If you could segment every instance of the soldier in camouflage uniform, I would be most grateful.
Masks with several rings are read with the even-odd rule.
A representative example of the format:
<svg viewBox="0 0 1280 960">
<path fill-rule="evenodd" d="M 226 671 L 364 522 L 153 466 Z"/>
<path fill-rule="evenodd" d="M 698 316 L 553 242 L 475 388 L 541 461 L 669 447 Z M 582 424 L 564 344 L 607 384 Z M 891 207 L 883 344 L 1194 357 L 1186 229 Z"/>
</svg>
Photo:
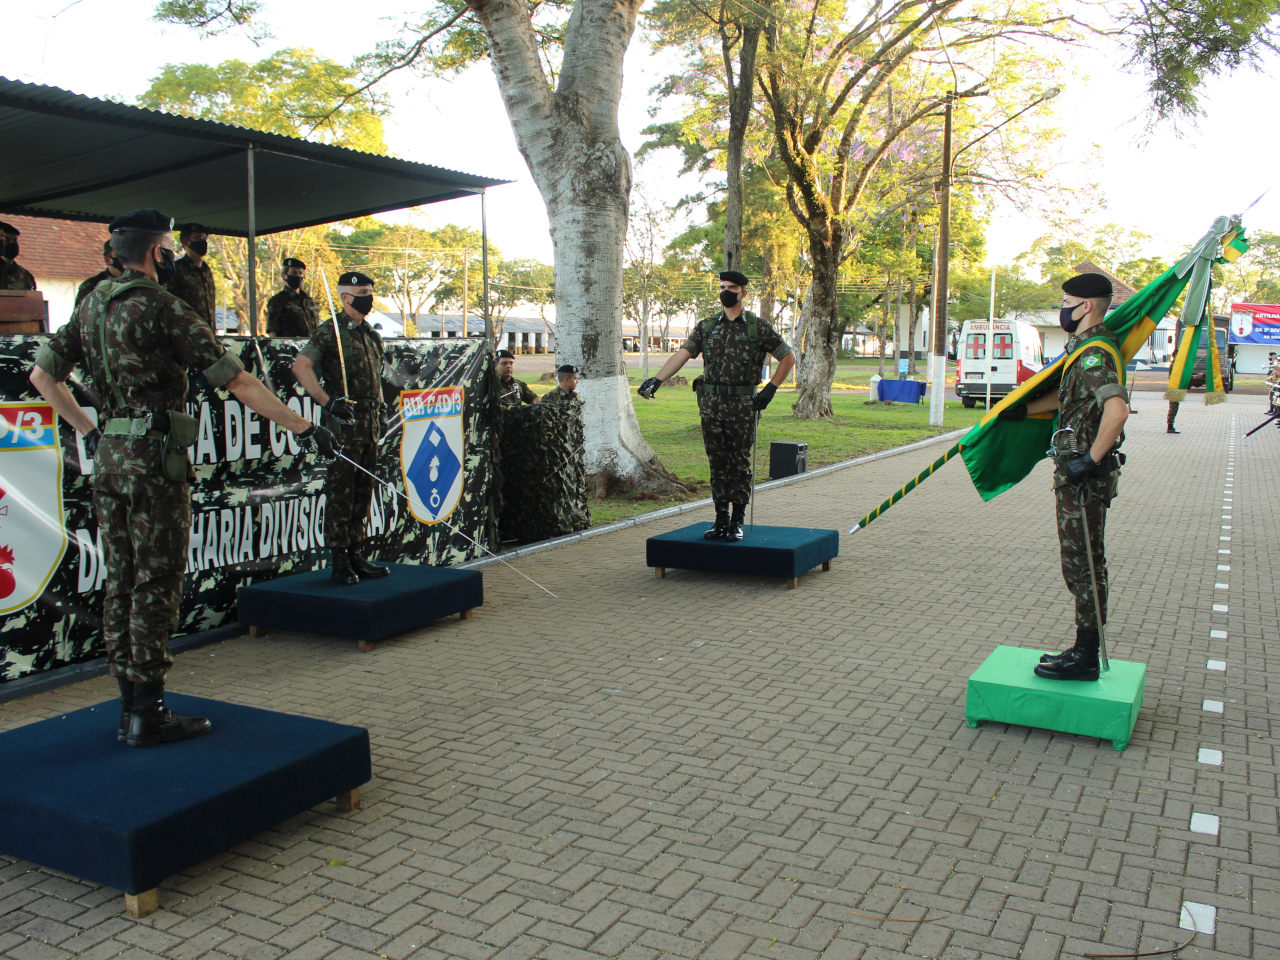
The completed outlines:
<svg viewBox="0 0 1280 960">
<path fill-rule="evenodd" d="M 32 275 L 16 261 L 20 248 L 18 240 L 21 231 L 7 223 L 0 222 L 0 289 L 9 290 L 36 290 L 37 286 Z"/>
<path fill-rule="evenodd" d="M 343 455 L 373 473 L 377 468 L 377 449 L 383 422 L 382 370 L 384 349 L 380 335 L 364 319 L 372 309 L 374 281 L 365 274 L 353 271 L 340 275 L 337 287 L 344 311 L 334 322 L 322 325 L 299 354 L 292 369 L 300 384 L 337 425 Z M 370 562 L 366 556 L 365 529 L 373 488 L 373 477 L 341 458 L 329 467 L 325 488 L 325 539 L 331 551 L 332 580 L 345 585 L 389 575 L 390 569 Z M 341 363 L 335 334 L 340 329 Z"/>
<path fill-rule="evenodd" d="M 496 352 L 496 366 L 499 384 L 498 395 L 498 403 L 503 410 L 537 402 L 537 396 L 524 382 L 514 378 L 515 356 L 510 350 L 501 349 Z"/>
<path fill-rule="evenodd" d="M 639 395 L 649 400 L 664 382 L 700 353 L 704 356 L 704 374 L 693 382 L 697 393 L 704 445 L 710 467 L 712 495 L 716 510 L 714 526 L 703 535 L 710 540 L 742 541 L 746 507 L 752 493 L 751 457 L 756 421 L 796 362 L 790 347 L 770 325 L 744 309 L 748 277 L 737 271 L 720 272 L 722 313 L 702 320 L 681 348 L 667 361 L 655 377 L 648 378 L 639 389 Z M 779 362 L 769 382 L 757 393 L 756 389 L 766 354 L 772 354 Z"/>
<path fill-rule="evenodd" d="M 185 300 L 216 334 L 216 295 L 214 278 L 210 266 L 203 261 L 208 250 L 207 229 L 198 224 L 188 223 L 180 228 L 179 239 L 185 254 L 175 261 L 173 277 L 166 286 L 175 297 Z"/>
<path fill-rule="evenodd" d="M 267 302 L 267 335 L 273 337 L 311 337 L 319 327 L 319 311 L 314 299 L 301 287 L 306 271 L 306 264 L 295 258 L 285 258 L 282 263 L 285 288 L 273 295 Z"/>
<path fill-rule="evenodd" d="M 57 413 L 84 435 L 84 449 L 94 460 L 94 500 L 106 573 L 102 627 L 110 672 L 118 679 L 122 705 L 119 738 L 135 748 L 187 739 L 210 731 L 208 719 L 181 717 L 164 707 L 164 680 L 172 661 L 167 649 L 168 635 L 177 625 L 191 518 L 189 482 L 193 475 L 183 449 L 170 443 L 171 418 L 185 412 L 188 367 L 200 370 L 211 385 L 223 386 L 245 405 L 327 451 L 333 451 L 333 436 L 290 410 L 219 345 L 203 321 L 159 284 L 173 271 L 172 220 L 152 209 L 134 210 L 110 222 L 112 246 L 126 268 L 120 278 L 100 282 L 66 325 L 40 349 L 29 379 Z M 64 382 L 77 366 L 84 367 L 105 405 L 98 429 L 77 403 Z M 166 458 L 179 468 L 165 470 Z"/>
<path fill-rule="evenodd" d="M 1068 334 L 1067 361 L 1057 392 L 1002 411 L 1001 418 L 1019 420 L 1029 414 L 1058 410 L 1058 428 L 1071 428 L 1076 455 L 1060 460 L 1053 476 L 1062 571 L 1067 586 L 1075 601 L 1076 644 L 1061 654 L 1043 656 L 1034 673 L 1052 679 L 1098 680 L 1100 629 L 1094 594 L 1105 625 L 1109 587 L 1104 543 L 1106 512 L 1117 492 L 1119 471 L 1123 456 L 1118 452 L 1129 411 L 1124 381 L 1124 368 L 1116 336 L 1102 324 L 1112 298 L 1112 284 L 1103 274 L 1091 273 L 1074 276 L 1064 283 L 1060 323 Z M 1086 546 L 1085 527 L 1092 550 L 1093 576 L 1090 571 L 1090 553 Z"/>
<path fill-rule="evenodd" d="M 543 396 L 539 402 L 547 404 L 563 404 L 575 407 L 580 410 L 582 405 L 582 400 L 576 393 L 579 369 L 576 365 L 564 364 L 558 367 L 556 371 L 556 387 Z"/>
<path fill-rule="evenodd" d="M 82 282 L 78 288 L 73 307 L 73 314 L 85 297 L 93 291 L 98 284 L 106 280 L 118 279 L 123 272 L 123 266 L 112 249 L 109 240 L 103 244 L 103 253 L 104 269 Z"/>
</svg>

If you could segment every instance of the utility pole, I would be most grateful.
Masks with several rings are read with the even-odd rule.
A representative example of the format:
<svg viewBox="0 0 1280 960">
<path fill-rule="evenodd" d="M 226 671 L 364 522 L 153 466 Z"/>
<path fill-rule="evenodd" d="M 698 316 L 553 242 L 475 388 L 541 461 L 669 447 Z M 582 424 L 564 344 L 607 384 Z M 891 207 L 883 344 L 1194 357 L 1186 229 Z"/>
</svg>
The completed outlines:
<svg viewBox="0 0 1280 960">
<path fill-rule="evenodd" d="M 929 425 L 936 427 L 943 426 L 946 374 L 946 342 L 950 230 L 950 200 L 952 172 L 952 115 L 956 92 L 953 88 L 946 95 L 944 115 L 944 132 L 942 166 L 942 177 L 940 183 L 940 218 L 937 249 L 935 256 L 936 266 L 933 295 L 931 344 L 933 361 L 931 373 Z"/>
</svg>

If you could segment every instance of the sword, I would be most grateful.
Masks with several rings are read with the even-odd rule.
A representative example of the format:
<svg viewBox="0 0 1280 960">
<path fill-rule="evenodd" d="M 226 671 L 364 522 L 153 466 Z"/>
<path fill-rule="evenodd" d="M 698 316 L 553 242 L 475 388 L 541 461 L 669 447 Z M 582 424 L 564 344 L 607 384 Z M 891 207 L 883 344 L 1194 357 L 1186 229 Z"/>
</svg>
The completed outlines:
<svg viewBox="0 0 1280 960">
<path fill-rule="evenodd" d="M 1247 432 L 1243 437 L 1246 438 L 1257 432 L 1275 420 L 1280 419 L 1280 409 L 1267 415 L 1258 425 Z"/>
<path fill-rule="evenodd" d="M 342 379 L 343 395 L 349 399 L 349 393 L 345 363 L 341 339 L 339 317 L 334 307 L 334 303 L 324 269 L 321 266 L 320 270 L 333 322 Z"/>
<path fill-rule="evenodd" d="M 758 438 L 758 424 L 760 417 L 760 412 L 754 412 L 753 427 L 752 462 L 752 484 L 750 504 L 750 514 L 749 525 L 753 530 L 754 526 L 754 511 L 756 487 L 757 454 Z"/>
<path fill-rule="evenodd" d="M 558 596 L 532 578 L 523 573 L 506 561 L 453 525 L 442 519 L 438 522 L 443 523 L 448 528 L 500 562 L 507 566 L 516 573 L 557 600 Z M 335 449 L 333 454 L 367 475 L 372 479 L 412 506 L 412 501 L 403 493 L 343 453 L 339 449 Z"/>
</svg>

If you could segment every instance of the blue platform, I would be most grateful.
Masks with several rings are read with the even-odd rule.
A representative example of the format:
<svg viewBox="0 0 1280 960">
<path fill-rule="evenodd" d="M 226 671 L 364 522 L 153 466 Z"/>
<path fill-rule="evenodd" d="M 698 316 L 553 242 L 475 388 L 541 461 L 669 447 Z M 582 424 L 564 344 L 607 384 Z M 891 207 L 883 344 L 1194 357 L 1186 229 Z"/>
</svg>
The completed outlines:
<svg viewBox="0 0 1280 960">
<path fill-rule="evenodd" d="M 136 750 L 116 741 L 120 704 L 113 700 L 1 733 L 0 752 L 5 767 L 0 782 L 0 852 L 135 895 L 149 892 L 152 905 L 137 914 L 154 910 L 155 887 L 164 879 L 327 800 L 338 798 L 347 808 L 371 775 L 369 737 L 364 728 L 168 693 L 166 703 L 181 714 L 209 716 L 214 730 L 205 736 L 181 743 Z"/>
<path fill-rule="evenodd" d="M 924 396 L 926 385 L 923 381 L 880 379 L 878 387 L 878 400 L 919 404 Z"/>
<path fill-rule="evenodd" d="M 704 539 L 704 534 L 713 524 L 701 522 L 650 538 L 646 541 L 646 561 L 648 566 L 656 568 L 656 575 L 661 579 L 668 568 L 785 578 L 789 588 L 795 588 L 800 575 L 816 567 L 828 570 L 832 559 L 838 555 L 839 538 L 836 530 L 757 525 L 746 527 L 744 540 L 737 542 Z"/>
<path fill-rule="evenodd" d="M 374 641 L 398 634 L 453 614 L 468 618 L 472 609 L 483 604 L 483 580 L 481 572 L 421 565 L 388 564 L 392 574 L 384 578 L 363 580 L 353 586 L 333 583 L 330 569 L 320 569 L 241 587 L 237 591 L 238 621 L 255 635 L 274 629 L 355 639 L 362 650 L 370 650 Z"/>
</svg>

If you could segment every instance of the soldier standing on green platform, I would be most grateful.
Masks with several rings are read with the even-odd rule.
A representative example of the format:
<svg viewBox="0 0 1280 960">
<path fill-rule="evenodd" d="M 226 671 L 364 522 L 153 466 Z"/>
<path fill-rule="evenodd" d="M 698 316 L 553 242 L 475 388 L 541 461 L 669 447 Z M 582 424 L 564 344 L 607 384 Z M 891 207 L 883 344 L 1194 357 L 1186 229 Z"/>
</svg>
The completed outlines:
<svg viewBox="0 0 1280 960">
<path fill-rule="evenodd" d="M 175 261 L 173 277 L 167 285 L 169 292 L 188 303 L 216 334 L 216 294 L 214 278 L 210 267 L 204 260 L 208 250 L 207 229 L 199 224 L 189 223 L 181 226 L 179 236 L 184 255 Z"/>
<path fill-rule="evenodd" d="M 708 539 L 743 540 L 746 507 L 752 493 L 751 457 L 756 421 L 794 366 L 794 353 L 772 326 L 744 309 L 748 277 L 737 271 L 720 272 L 722 313 L 701 320 L 683 346 L 667 361 L 655 377 L 650 377 L 639 387 L 639 395 L 650 400 L 662 384 L 699 353 L 704 355 L 704 374 L 693 382 L 697 394 L 705 450 L 709 461 L 712 495 L 715 506 L 715 525 L 703 535 Z M 780 361 L 768 383 L 756 393 L 766 353 Z"/>
<path fill-rule="evenodd" d="M 7 223 L 0 222 L 0 289 L 9 290 L 36 290 L 37 286 L 33 277 L 28 271 L 16 262 L 20 249 L 18 239 L 21 231 Z"/>
<path fill-rule="evenodd" d="M 500 407 L 504 410 L 524 404 L 531 404 L 537 402 L 537 395 L 522 381 L 514 378 L 515 356 L 510 350 L 501 349 L 496 352 L 496 368 L 499 381 L 498 400 Z"/>
<path fill-rule="evenodd" d="M 1060 463 L 1053 477 L 1062 572 L 1067 586 L 1074 599 L 1076 634 L 1075 645 L 1060 654 L 1043 656 L 1034 673 L 1045 678 L 1096 681 L 1099 677 L 1100 626 L 1106 622 L 1108 582 L 1104 540 L 1106 512 L 1117 491 L 1122 454 L 1118 452 L 1129 410 L 1117 337 L 1102 324 L 1114 294 L 1110 281 L 1103 274 L 1087 273 L 1070 278 L 1061 286 L 1064 292 L 1059 323 L 1070 336 L 1066 346 L 1067 362 L 1057 392 L 1004 410 L 1000 417 L 1017 421 L 1030 414 L 1058 411 L 1057 427 L 1071 429 L 1077 455 Z"/>
<path fill-rule="evenodd" d="M 390 569 L 370 562 L 366 557 L 365 526 L 370 507 L 378 447 L 383 421 L 382 371 L 384 347 L 380 336 L 364 319 L 372 309 L 374 281 L 365 274 L 352 271 L 338 276 L 338 292 L 344 311 L 330 323 L 322 324 L 295 360 L 292 369 L 299 383 L 322 407 L 336 425 L 343 455 L 365 470 L 341 458 L 330 465 L 325 485 L 325 542 L 331 551 L 332 580 L 345 585 L 389 575 Z"/>
<path fill-rule="evenodd" d="M 152 209 L 139 209 L 116 218 L 110 225 L 112 247 L 126 269 L 119 279 L 104 280 L 89 294 L 67 324 L 40 349 L 29 380 L 60 416 L 84 435 L 84 450 L 94 461 L 94 505 L 103 547 L 105 594 L 102 620 L 109 670 L 119 683 L 122 709 L 118 738 L 137 748 L 174 742 L 209 732 L 208 719 L 182 717 L 164 707 L 164 681 L 172 661 L 167 649 L 168 635 L 177 627 L 191 520 L 189 483 L 193 473 L 184 447 L 195 441 L 195 421 L 185 414 L 188 368 L 199 370 L 211 385 L 228 389 L 240 402 L 331 455 L 333 436 L 289 409 L 220 345 L 202 319 L 160 285 L 170 277 L 174 263 L 171 219 Z M 64 382 L 78 365 L 87 372 L 104 404 L 98 429 L 76 401 Z"/>
<path fill-rule="evenodd" d="M 104 269 L 82 282 L 78 288 L 73 307 L 73 314 L 83 300 L 103 281 L 117 279 L 123 274 L 123 268 L 108 239 L 103 246 L 103 253 Z"/>
<path fill-rule="evenodd" d="M 299 259 L 288 257 L 282 261 L 284 287 L 267 301 L 267 335 L 273 337 L 311 337 L 319 327 L 319 312 L 316 302 L 302 287 L 306 272 L 306 264 Z"/>
</svg>

